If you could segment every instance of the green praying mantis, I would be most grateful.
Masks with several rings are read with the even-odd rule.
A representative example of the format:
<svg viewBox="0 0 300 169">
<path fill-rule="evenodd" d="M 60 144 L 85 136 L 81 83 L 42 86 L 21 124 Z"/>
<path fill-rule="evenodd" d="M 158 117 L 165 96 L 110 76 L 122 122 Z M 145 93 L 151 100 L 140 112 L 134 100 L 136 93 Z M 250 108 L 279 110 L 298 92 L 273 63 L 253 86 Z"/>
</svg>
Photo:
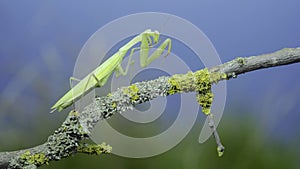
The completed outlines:
<svg viewBox="0 0 300 169">
<path fill-rule="evenodd" d="M 167 38 L 148 58 L 150 48 L 155 45 L 159 42 L 160 33 L 157 31 L 152 31 L 148 29 L 143 32 L 134 38 L 122 47 L 113 55 L 109 58 L 102 64 L 91 72 L 86 76 L 77 84 L 72 88 L 51 107 L 51 113 L 57 110 L 59 112 L 65 109 L 71 105 L 77 100 L 84 96 L 87 92 L 94 88 L 104 86 L 108 80 L 111 75 L 115 72 L 117 77 L 120 75 L 126 75 L 128 71 L 129 67 L 132 62 L 132 56 L 135 50 L 140 49 L 140 65 L 142 68 L 145 67 L 161 56 L 167 48 L 167 52 L 166 56 L 170 54 L 172 44 L 171 39 Z M 212 115 L 209 115 L 209 125 L 212 130 L 218 146 L 217 148 L 219 156 L 223 155 L 224 148 L 220 141 L 220 139 L 215 127 Z M 127 65 L 125 71 L 121 66 L 123 59 L 129 50 L 131 51 Z M 135 45 L 139 43 L 141 43 L 140 47 L 134 48 L 132 47 Z M 76 78 L 71 77 L 70 81 Z"/>
<path fill-rule="evenodd" d="M 84 96 L 86 93 L 94 88 L 104 86 L 113 72 L 115 71 L 117 78 L 120 74 L 124 76 L 127 74 L 130 64 L 134 62 L 131 61 L 133 53 L 136 49 L 140 49 L 140 65 L 142 68 L 145 67 L 158 58 L 162 55 L 166 48 L 168 48 L 166 56 L 170 54 L 172 44 L 171 39 L 167 38 L 148 58 L 150 48 L 155 45 L 159 42 L 160 33 L 157 31 L 152 31 L 148 29 L 143 32 L 135 37 L 130 41 L 122 47 L 113 55 L 109 58 L 102 64 L 86 76 L 55 103 L 51 108 L 51 113 L 57 110 L 59 112 L 65 109 L 71 105 L 77 100 Z M 131 48 L 131 52 L 129 58 L 128 63 L 124 71 L 121 65 L 123 58 Z M 134 49 L 133 46 L 139 43 L 140 41 L 141 43 L 140 47 Z M 74 79 L 71 76 L 70 81 Z"/>
</svg>

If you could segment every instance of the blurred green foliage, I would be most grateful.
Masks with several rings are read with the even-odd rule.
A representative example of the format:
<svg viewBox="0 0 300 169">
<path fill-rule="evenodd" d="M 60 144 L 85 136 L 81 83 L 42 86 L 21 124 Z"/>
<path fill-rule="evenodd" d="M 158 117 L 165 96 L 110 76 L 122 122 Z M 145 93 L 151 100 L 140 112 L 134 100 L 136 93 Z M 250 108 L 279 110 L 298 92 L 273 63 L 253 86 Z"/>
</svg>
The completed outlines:
<svg viewBox="0 0 300 169">
<path fill-rule="evenodd" d="M 299 142 L 300 138 L 293 140 L 286 145 L 275 138 L 265 137 L 269 134 L 264 134 L 264 129 L 257 125 L 251 118 L 239 117 L 239 119 L 235 119 L 232 117 L 224 117 L 218 129 L 226 149 L 223 157 L 219 158 L 217 155 L 215 143 L 213 139 L 209 139 L 205 144 L 198 144 L 199 130 L 200 132 L 199 126 L 195 125 L 191 132 L 189 134 L 181 143 L 169 151 L 163 154 L 154 157 L 141 159 L 133 159 L 121 157 L 112 154 L 96 156 L 92 156 L 80 154 L 75 155 L 67 159 L 55 162 L 50 162 L 49 166 L 40 167 L 45 169 L 56 168 L 71 168 L 75 169 L 84 168 L 104 168 L 108 169 L 125 168 L 132 169 L 136 168 L 151 169 L 155 168 L 157 169 L 170 168 L 174 169 L 191 168 L 189 169 L 207 168 L 214 169 L 212 168 L 249 169 L 257 168 L 288 169 L 294 169 L 299 168 L 299 149 L 297 149 L 297 142 Z"/>
</svg>

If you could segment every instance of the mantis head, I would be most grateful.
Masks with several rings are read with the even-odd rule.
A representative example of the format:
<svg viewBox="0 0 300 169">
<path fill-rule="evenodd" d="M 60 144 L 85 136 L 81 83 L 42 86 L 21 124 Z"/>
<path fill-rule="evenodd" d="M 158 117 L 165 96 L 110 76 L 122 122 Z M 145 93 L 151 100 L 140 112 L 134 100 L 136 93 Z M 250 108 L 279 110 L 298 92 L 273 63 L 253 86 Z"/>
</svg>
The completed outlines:
<svg viewBox="0 0 300 169">
<path fill-rule="evenodd" d="M 158 43 L 160 34 L 158 31 L 154 31 L 153 38 L 153 40 L 155 44 Z"/>
</svg>

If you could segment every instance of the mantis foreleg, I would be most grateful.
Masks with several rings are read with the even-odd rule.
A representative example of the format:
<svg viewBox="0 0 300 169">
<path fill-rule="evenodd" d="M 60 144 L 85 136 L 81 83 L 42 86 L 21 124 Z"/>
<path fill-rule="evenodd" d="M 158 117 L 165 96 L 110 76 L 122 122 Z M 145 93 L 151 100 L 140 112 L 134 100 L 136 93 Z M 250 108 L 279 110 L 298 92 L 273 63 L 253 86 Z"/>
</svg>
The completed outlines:
<svg viewBox="0 0 300 169">
<path fill-rule="evenodd" d="M 160 57 L 166 48 L 168 47 L 168 49 L 167 53 L 164 57 L 168 56 L 170 54 L 172 43 L 171 45 L 171 40 L 169 38 L 164 41 L 148 58 L 149 51 L 150 49 L 149 42 L 147 34 L 146 34 L 142 36 L 141 46 L 140 57 L 140 63 L 141 67 L 145 67 L 151 63 L 156 59 Z"/>
<path fill-rule="evenodd" d="M 132 50 L 131 48 L 131 53 L 130 53 L 127 65 L 125 69 L 125 72 L 121 65 L 121 63 L 117 64 L 119 65 L 117 66 L 115 72 L 116 70 L 116 77 L 120 76 L 121 75 L 125 76 L 128 72 L 130 64 L 132 64 L 135 62 L 133 61 L 132 60 L 132 56 L 135 50 L 140 48 L 133 48 Z"/>
<path fill-rule="evenodd" d="M 107 81 L 109 77 L 110 76 L 105 77 L 102 79 L 101 80 L 97 78 L 95 74 L 93 73 L 92 73 L 87 76 L 89 76 L 87 81 L 83 89 L 83 93 L 80 98 L 80 105 L 82 104 L 81 101 L 84 99 L 82 99 L 86 94 L 88 92 L 87 88 L 92 79 L 95 79 L 97 82 L 95 86 L 96 87 L 102 87 Z"/>
</svg>

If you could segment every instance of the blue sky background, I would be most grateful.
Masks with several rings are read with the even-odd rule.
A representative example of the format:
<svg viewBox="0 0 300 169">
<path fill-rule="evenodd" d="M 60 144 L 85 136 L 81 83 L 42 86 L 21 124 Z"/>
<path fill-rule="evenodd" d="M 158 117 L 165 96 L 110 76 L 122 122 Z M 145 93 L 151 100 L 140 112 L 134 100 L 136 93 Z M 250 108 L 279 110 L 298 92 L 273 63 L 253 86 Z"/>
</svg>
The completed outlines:
<svg viewBox="0 0 300 169">
<path fill-rule="evenodd" d="M 272 52 L 287 47 L 300 47 L 300 1 L 294 0 L 255 0 L 247 1 L 229 0 L 225 1 L 219 0 L 198 0 L 172 1 L 168 0 L 136 1 L 128 0 L 118 1 L 114 0 L 108 1 L 60 1 L 56 0 L 46 1 L 11 1 L 1 0 L 0 5 L 0 134 L 0 144 L 9 147 L 13 147 L 17 145 L 11 145 L 9 140 L 18 140 L 30 132 L 45 138 L 63 121 L 66 114 L 58 113 L 53 115 L 48 114 L 49 108 L 62 93 L 69 89 L 68 77 L 72 75 L 74 65 L 79 52 L 86 41 L 94 32 L 107 23 L 122 16 L 140 12 L 161 12 L 173 14 L 188 20 L 201 29 L 211 41 L 218 52 L 223 63 L 240 56 L 249 56 Z M 300 127 L 298 122 L 300 118 L 299 109 L 300 92 L 299 77 L 300 67 L 298 63 L 291 65 L 251 72 L 227 82 L 227 100 L 225 109 L 224 120 L 232 118 L 247 121 L 250 117 L 262 128 L 256 129 L 266 133 L 266 137 L 275 138 L 283 142 L 288 143 L 295 138 L 299 138 Z M 26 138 L 26 146 L 35 145 L 39 143 L 33 138 Z M 39 129 L 39 126 L 47 126 L 47 128 Z"/>
</svg>

